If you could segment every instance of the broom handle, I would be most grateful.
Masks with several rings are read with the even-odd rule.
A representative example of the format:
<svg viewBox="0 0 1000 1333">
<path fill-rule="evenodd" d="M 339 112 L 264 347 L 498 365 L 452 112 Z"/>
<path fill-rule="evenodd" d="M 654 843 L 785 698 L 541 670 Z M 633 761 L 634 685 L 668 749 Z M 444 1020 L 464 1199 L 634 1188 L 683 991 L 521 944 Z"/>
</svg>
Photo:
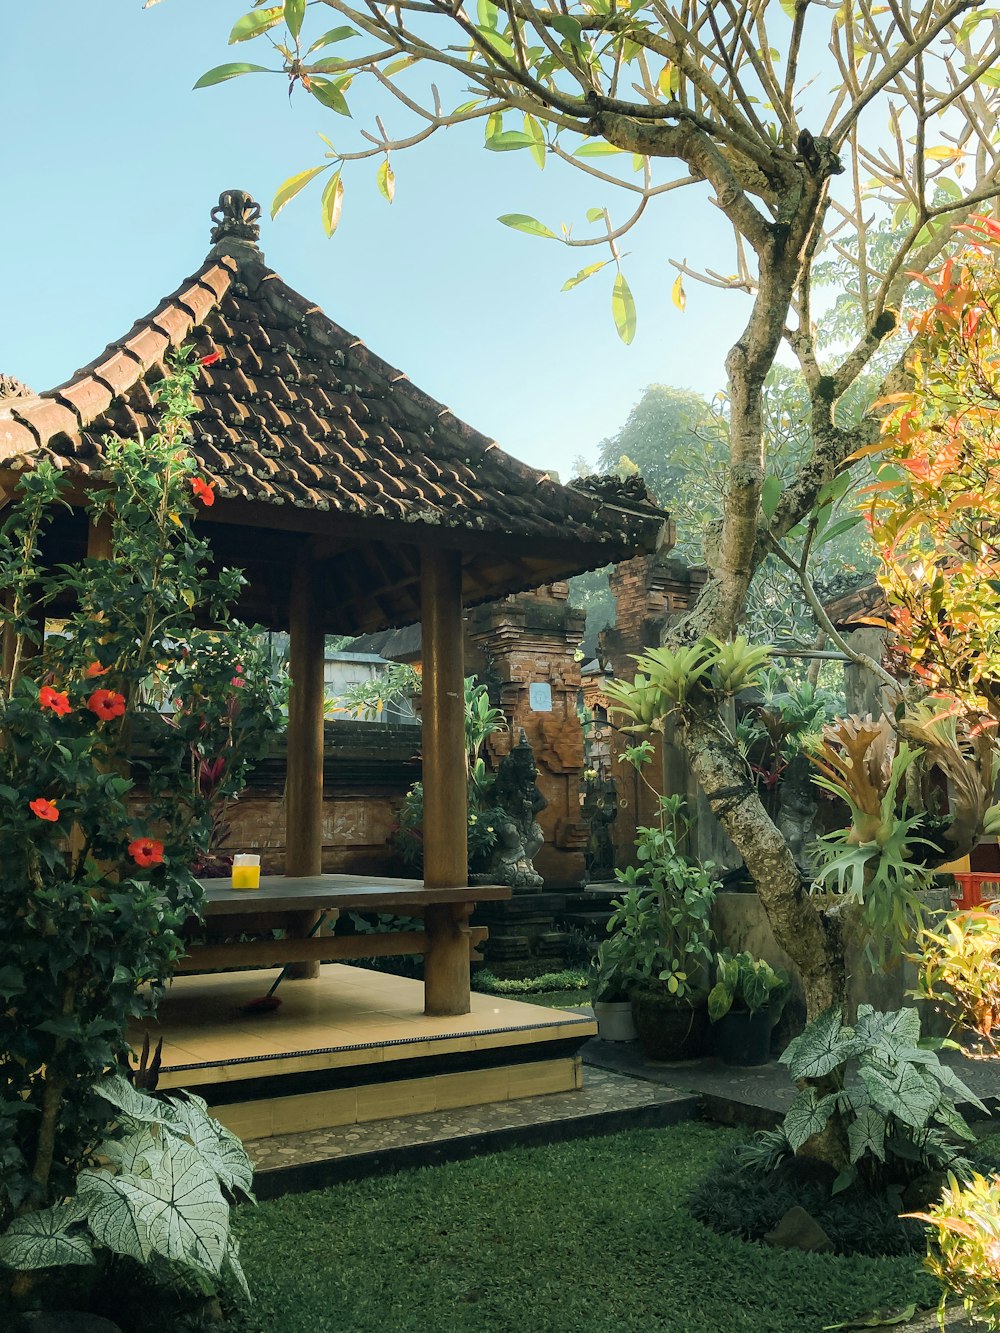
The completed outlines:
<svg viewBox="0 0 1000 1333">
<path fill-rule="evenodd" d="M 329 908 L 321 911 L 318 917 L 305 938 L 309 939 L 315 936 L 329 916 Z M 287 963 L 282 969 L 267 993 L 266 998 L 270 998 L 274 994 L 283 978 L 288 970 Z"/>
</svg>

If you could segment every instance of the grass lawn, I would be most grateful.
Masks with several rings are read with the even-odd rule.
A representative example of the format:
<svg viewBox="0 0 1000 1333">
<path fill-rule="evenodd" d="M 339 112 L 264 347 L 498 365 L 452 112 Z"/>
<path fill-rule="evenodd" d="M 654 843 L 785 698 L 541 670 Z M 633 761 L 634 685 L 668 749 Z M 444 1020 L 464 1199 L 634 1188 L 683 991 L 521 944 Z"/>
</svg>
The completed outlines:
<svg viewBox="0 0 1000 1333">
<path fill-rule="evenodd" d="M 252 1333 L 486 1333 L 650 1333 L 816 1333 L 825 1325 L 863 1315 L 880 1306 L 933 1305 L 938 1292 L 915 1259 L 849 1259 L 776 1251 L 719 1235 L 693 1220 L 684 1205 L 687 1192 L 736 1132 L 697 1123 L 505 1153 L 341 1186 L 240 1209 L 236 1220 L 243 1260 L 257 1303 L 237 1326 Z"/>
</svg>

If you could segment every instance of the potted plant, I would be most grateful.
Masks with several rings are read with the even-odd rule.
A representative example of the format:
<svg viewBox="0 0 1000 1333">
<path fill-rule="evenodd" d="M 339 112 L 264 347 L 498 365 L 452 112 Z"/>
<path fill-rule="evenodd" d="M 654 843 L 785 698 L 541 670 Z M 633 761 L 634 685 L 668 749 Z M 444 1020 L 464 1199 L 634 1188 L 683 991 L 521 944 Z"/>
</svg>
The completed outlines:
<svg viewBox="0 0 1000 1333">
<path fill-rule="evenodd" d="M 590 980 L 591 1001 L 598 1024 L 599 1039 L 615 1042 L 633 1042 L 637 1037 L 628 990 L 631 977 L 622 967 L 624 938 L 621 934 L 615 934 L 600 944 L 591 965 Z"/>
<path fill-rule="evenodd" d="M 725 1064 L 747 1066 L 764 1064 L 768 1062 L 771 1031 L 779 1018 L 790 991 L 788 973 L 773 968 L 765 960 L 757 959 L 747 950 L 734 955 L 726 948 L 716 958 L 716 983 L 708 996 L 708 1014 L 714 1026 L 717 1053 Z"/>
<path fill-rule="evenodd" d="M 608 924 L 609 933 L 622 936 L 620 968 L 631 976 L 629 991 L 639 1041 L 647 1057 L 664 1060 L 683 1059 L 704 1053 L 708 1031 L 706 965 L 712 959 L 710 914 L 716 890 L 708 865 L 701 865 L 684 856 L 678 848 L 688 828 L 681 796 L 658 798 L 659 824 L 637 830 L 637 866 L 615 873 L 627 889 L 613 905 L 614 912 Z"/>
</svg>

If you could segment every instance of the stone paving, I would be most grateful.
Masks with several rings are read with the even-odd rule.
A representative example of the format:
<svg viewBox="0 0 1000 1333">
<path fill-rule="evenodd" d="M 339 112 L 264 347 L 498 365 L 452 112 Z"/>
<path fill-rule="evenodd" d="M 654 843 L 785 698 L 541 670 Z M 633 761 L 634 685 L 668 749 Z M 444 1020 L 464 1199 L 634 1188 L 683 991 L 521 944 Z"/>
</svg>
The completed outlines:
<svg viewBox="0 0 1000 1333">
<path fill-rule="evenodd" d="M 698 1098 L 676 1089 L 598 1069 L 587 1069 L 583 1090 L 388 1119 L 296 1134 L 247 1141 L 245 1145 L 258 1171 L 258 1186 L 268 1172 L 351 1159 L 357 1169 L 336 1174 L 357 1176 L 391 1169 L 402 1150 L 409 1150 L 407 1161 L 399 1160 L 398 1165 L 413 1165 L 412 1150 L 425 1149 L 422 1160 L 435 1161 L 469 1154 L 460 1151 L 463 1140 L 469 1148 L 476 1144 L 486 1151 L 513 1143 L 549 1141 L 627 1128 L 631 1125 L 666 1124 L 698 1115 Z"/>
<path fill-rule="evenodd" d="M 756 1067 L 729 1067 L 714 1057 L 671 1063 L 645 1060 L 637 1043 L 611 1043 L 594 1038 L 581 1049 L 584 1064 L 700 1096 L 706 1114 L 712 1118 L 758 1126 L 776 1123 L 791 1105 L 795 1092 L 786 1067 L 773 1060 L 767 1065 Z M 959 1052 L 942 1052 L 942 1062 L 950 1065 L 975 1095 L 995 1112 L 1000 1094 L 1000 1061 L 969 1058 Z M 965 1108 L 971 1120 L 981 1115 L 970 1104 Z"/>
</svg>

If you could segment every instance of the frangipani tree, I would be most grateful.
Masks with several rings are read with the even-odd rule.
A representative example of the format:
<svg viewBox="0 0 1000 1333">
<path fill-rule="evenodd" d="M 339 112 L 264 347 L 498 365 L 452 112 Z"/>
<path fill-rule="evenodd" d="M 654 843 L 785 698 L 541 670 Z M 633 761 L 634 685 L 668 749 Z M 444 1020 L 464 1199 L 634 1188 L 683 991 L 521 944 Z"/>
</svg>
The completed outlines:
<svg viewBox="0 0 1000 1333">
<path fill-rule="evenodd" d="M 1000 186 L 998 135 L 1000 32 L 993 12 L 970 0 L 821 3 L 817 0 L 567 0 L 545 7 L 528 0 L 370 0 L 287 0 L 238 15 L 229 41 L 262 50 L 260 58 L 220 65 L 198 81 L 203 86 L 270 69 L 284 88 L 313 98 L 339 129 L 325 159 L 288 179 L 274 197 L 275 213 L 311 182 L 322 183 L 321 214 L 328 234 L 335 230 L 351 170 L 375 160 L 379 189 L 391 200 L 400 155 L 448 127 L 478 128 L 489 151 L 517 151 L 584 172 L 603 193 L 619 190 L 625 209 L 597 206 L 587 214 L 588 233 L 514 213 L 502 218 L 506 225 L 575 250 L 598 249 L 568 284 L 611 276 L 615 319 L 622 338 L 631 339 L 637 315 L 623 269 L 622 240 L 641 218 L 661 209 L 665 236 L 674 198 L 705 191 L 732 226 L 732 249 L 713 269 L 695 272 L 676 254 L 675 304 L 684 308 L 686 278 L 744 295 L 726 358 L 730 412 L 728 476 L 722 516 L 707 535 L 708 583 L 680 635 L 692 642 L 707 633 L 728 641 L 737 633 L 753 573 L 768 551 L 801 541 L 791 560 L 803 568 L 822 516 L 828 515 L 849 456 L 878 437 L 877 421 L 845 427 L 837 407 L 886 344 L 895 347 L 884 390 L 905 388 L 898 312 L 914 271 L 927 271 L 952 242 L 952 224 L 995 198 Z M 811 1013 L 818 1013 L 843 994 L 839 946 L 805 896 L 791 853 L 761 803 L 745 764 L 720 718 L 715 694 L 707 691 L 684 711 L 682 735 L 698 782 L 753 874 L 778 938 L 801 968 Z M 762 406 L 765 378 L 781 354 L 794 358 L 805 380 L 813 446 L 793 476 L 776 486 L 769 469 Z M 824 353 L 817 335 L 816 262 L 831 254 L 850 266 L 849 292 L 859 311 L 858 333 Z M 352 98 L 362 82 L 378 86 L 385 103 L 380 114 L 344 144 Z M 894 220 L 902 235 L 887 251 L 881 221 Z"/>
</svg>

